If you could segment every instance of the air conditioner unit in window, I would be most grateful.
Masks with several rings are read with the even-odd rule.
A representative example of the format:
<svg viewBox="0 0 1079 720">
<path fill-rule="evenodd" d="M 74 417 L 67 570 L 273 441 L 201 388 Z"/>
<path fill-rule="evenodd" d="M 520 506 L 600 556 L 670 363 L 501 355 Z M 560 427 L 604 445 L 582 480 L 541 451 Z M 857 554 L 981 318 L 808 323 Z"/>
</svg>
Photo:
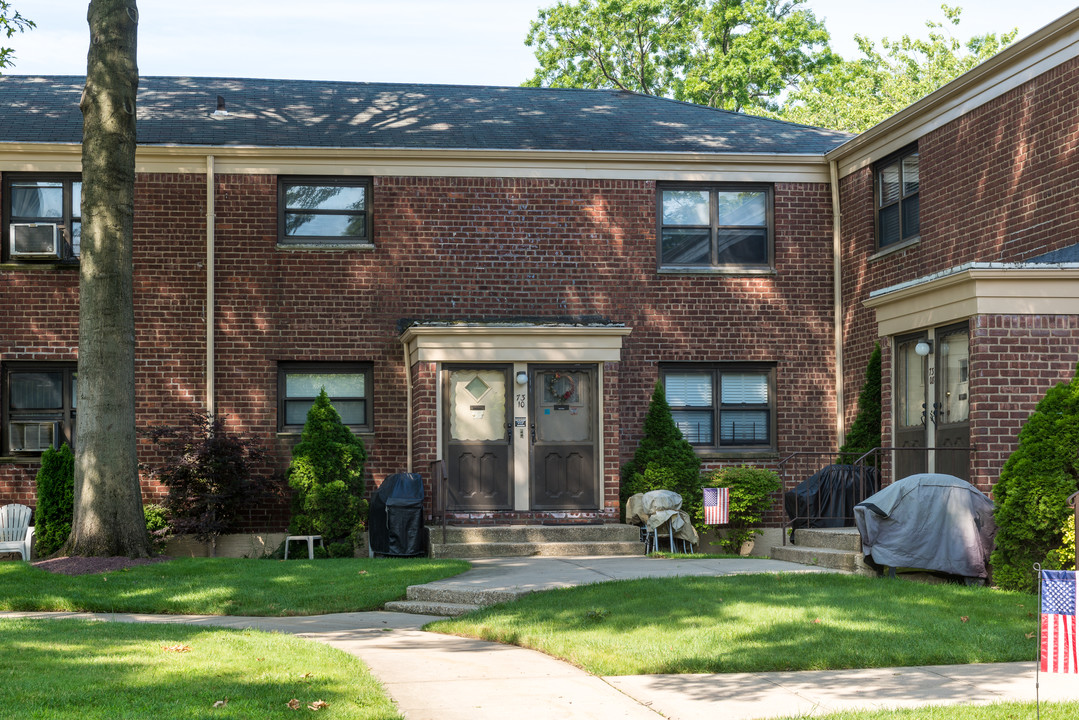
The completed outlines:
<svg viewBox="0 0 1079 720">
<path fill-rule="evenodd" d="M 12 223 L 10 227 L 10 256 L 15 257 L 56 257 L 59 253 L 59 236 L 58 225 L 54 223 Z"/>
<path fill-rule="evenodd" d="M 53 421 L 10 421 L 9 426 L 9 450 L 13 452 L 39 452 L 56 447 L 56 439 L 58 435 L 58 423 Z"/>
</svg>

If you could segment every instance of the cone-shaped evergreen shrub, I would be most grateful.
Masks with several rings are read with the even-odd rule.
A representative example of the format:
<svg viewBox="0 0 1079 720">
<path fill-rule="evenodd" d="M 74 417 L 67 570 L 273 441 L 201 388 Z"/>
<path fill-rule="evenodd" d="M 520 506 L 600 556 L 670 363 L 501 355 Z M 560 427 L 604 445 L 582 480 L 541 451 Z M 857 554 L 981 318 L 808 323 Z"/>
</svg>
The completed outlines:
<svg viewBox="0 0 1079 720">
<path fill-rule="evenodd" d="M 66 442 L 59 450 L 51 448 L 44 450 L 41 459 L 41 466 L 36 476 L 37 499 L 35 513 L 35 536 L 36 552 L 39 557 L 45 557 L 57 551 L 67 539 L 70 533 L 73 516 L 74 454 Z"/>
<path fill-rule="evenodd" d="M 851 464 L 867 452 L 882 445 L 881 426 L 882 422 L 881 399 L 881 369 L 882 365 L 880 344 L 876 344 L 868 363 L 865 381 L 859 394 L 857 415 L 846 437 L 846 441 L 840 449 L 839 463 Z"/>
<path fill-rule="evenodd" d="M 682 509 L 688 513 L 699 530 L 704 530 L 701 492 L 700 461 L 692 447 L 674 423 L 669 405 L 666 400 L 662 381 L 657 381 L 644 424 L 644 433 L 632 460 L 623 466 L 620 496 L 624 515 L 625 502 L 631 495 L 657 489 L 671 490 L 680 494 L 683 501 Z"/>
<path fill-rule="evenodd" d="M 1079 375 L 1070 382 L 1055 385 L 1038 404 L 1018 435 L 1018 446 L 1007 461 L 993 490 L 995 505 L 994 517 L 998 527 L 995 549 L 991 558 L 994 583 L 1005 589 L 1032 591 L 1036 588 L 1036 576 L 1032 564 L 1039 563 L 1046 569 L 1065 569 L 1075 560 L 1058 551 L 1064 545 L 1065 527 L 1073 522 L 1073 516 L 1066 500 L 1076 491 L 1079 478 Z"/>
<path fill-rule="evenodd" d="M 323 389 L 308 413 L 301 440 L 294 448 L 287 481 L 293 490 L 292 517 L 289 528 L 291 534 L 320 534 L 331 555 L 352 555 L 357 531 L 361 530 L 366 517 L 367 501 L 362 498 L 365 490 L 364 473 L 366 454 L 364 443 L 345 425 Z"/>
</svg>

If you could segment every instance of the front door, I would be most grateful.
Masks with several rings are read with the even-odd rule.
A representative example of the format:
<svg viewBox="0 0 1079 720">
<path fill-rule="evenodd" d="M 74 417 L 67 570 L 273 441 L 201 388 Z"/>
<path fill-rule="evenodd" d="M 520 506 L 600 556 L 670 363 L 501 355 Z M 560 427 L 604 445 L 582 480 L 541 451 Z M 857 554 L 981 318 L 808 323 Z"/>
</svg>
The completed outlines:
<svg viewBox="0 0 1079 720">
<path fill-rule="evenodd" d="M 965 326 L 936 331 L 935 344 L 936 386 L 933 417 L 935 430 L 935 472 L 949 474 L 969 481 L 969 444 L 970 440 L 969 419 L 969 329 Z"/>
<path fill-rule="evenodd" d="M 445 374 L 445 404 L 444 417 L 445 457 L 449 486 L 448 509 L 461 511 L 484 510 L 509 510 L 513 509 L 512 431 L 507 402 L 507 388 L 511 387 L 509 380 L 512 368 L 504 366 L 447 368 Z"/>
<path fill-rule="evenodd" d="M 927 440 L 927 424 L 929 420 L 926 407 L 926 399 L 928 360 L 916 352 L 917 344 L 926 342 L 926 335 L 898 339 L 896 345 L 896 361 L 895 444 L 900 450 L 894 454 L 895 478 L 899 479 L 928 471 Z"/>
<path fill-rule="evenodd" d="M 531 369 L 531 466 L 532 470 L 531 493 L 531 507 L 538 510 L 577 509 L 594 509 L 598 507 L 596 439 L 598 425 L 596 415 L 596 372 L 594 367 L 540 367 Z"/>
</svg>

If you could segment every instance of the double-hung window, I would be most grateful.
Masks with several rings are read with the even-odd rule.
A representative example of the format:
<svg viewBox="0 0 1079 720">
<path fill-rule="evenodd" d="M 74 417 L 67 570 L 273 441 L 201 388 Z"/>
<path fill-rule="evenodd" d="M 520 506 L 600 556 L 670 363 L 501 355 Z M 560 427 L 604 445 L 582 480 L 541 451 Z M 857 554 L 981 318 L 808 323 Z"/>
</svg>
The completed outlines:
<svg viewBox="0 0 1079 720">
<path fill-rule="evenodd" d="M 877 164 L 875 172 L 875 182 L 878 246 L 882 249 L 894 244 L 918 238 L 920 231 L 919 194 L 919 154 L 916 146 L 906 148 Z"/>
<path fill-rule="evenodd" d="M 29 175 L 13 173 L 4 175 L 3 190 L 3 220 L 4 234 L 3 257 L 10 262 L 71 260 L 79 257 L 81 230 L 81 195 L 82 183 L 79 175 Z"/>
<path fill-rule="evenodd" d="M 39 453 L 50 447 L 58 447 L 64 443 L 74 445 L 77 369 L 74 363 L 33 363 L 13 362 L 4 364 L 4 449 L 11 454 Z"/>
<path fill-rule="evenodd" d="M 705 271 L 711 270 L 735 272 L 769 271 L 774 263 L 773 234 L 773 193 L 770 185 L 737 185 L 665 184 L 658 187 L 659 264 L 662 270 Z"/>
<path fill-rule="evenodd" d="M 308 177 L 304 178 L 280 178 L 278 185 L 278 241 L 281 246 L 372 247 L 371 184 L 370 179 L 356 178 Z"/>
<path fill-rule="evenodd" d="M 718 365 L 667 366 L 662 371 L 666 396 L 674 421 L 691 445 L 706 450 L 720 451 L 735 450 L 775 450 L 775 367 L 763 365 L 722 364 Z"/>
<path fill-rule="evenodd" d="M 324 389 L 343 423 L 355 432 L 369 432 L 374 429 L 371 415 L 372 403 L 372 369 L 370 364 L 356 363 L 281 363 L 278 368 L 278 427 L 281 432 L 302 432 L 309 411 L 320 393 Z"/>
</svg>

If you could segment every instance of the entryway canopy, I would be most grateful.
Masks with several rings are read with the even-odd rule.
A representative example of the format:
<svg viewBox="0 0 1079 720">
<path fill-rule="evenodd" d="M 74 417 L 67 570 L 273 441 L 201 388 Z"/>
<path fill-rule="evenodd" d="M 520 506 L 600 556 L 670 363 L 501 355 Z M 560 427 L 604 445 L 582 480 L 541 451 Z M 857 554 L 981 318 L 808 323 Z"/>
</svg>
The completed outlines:
<svg viewBox="0 0 1079 720">
<path fill-rule="evenodd" d="M 592 322 L 570 323 L 498 322 L 416 322 L 406 327 L 399 338 L 408 350 L 410 365 L 420 362 L 512 362 L 527 358 L 533 362 L 565 362 L 588 363 L 614 362 L 619 360 L 623 337 L 632 331 L 621 323 Z"/>
</svg>

